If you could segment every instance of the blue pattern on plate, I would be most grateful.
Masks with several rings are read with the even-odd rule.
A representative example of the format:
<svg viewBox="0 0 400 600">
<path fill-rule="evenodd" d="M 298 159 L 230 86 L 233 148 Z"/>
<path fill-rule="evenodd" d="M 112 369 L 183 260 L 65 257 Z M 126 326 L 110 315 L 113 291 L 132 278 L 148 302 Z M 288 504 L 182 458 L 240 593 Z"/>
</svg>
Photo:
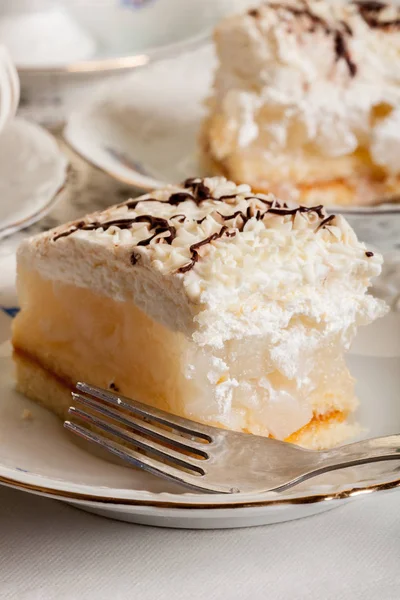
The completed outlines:
<svg viewBox="0 0 400 600">
<path fill-rule="evenodd" d="M 17 307 L 8 307 L 0 306 L 0 309 L 8 315 L 13 318 L 16 316 L 20 309 Z"/>
<path fill-rule="evenodd" d="M 145 169 L 141 163 L 132 159 L 125 154 L 111 147 L 105 147 L 104 150 L 111 156 L 119 162 L 124 166 L 145 176 L 149 176 L 148 172 Z"/>
<path fill-rule="evenodd" d="M 120 0 L 121 5 L 136 9 L 140 8 L 155 0 Z"/>
</svg>

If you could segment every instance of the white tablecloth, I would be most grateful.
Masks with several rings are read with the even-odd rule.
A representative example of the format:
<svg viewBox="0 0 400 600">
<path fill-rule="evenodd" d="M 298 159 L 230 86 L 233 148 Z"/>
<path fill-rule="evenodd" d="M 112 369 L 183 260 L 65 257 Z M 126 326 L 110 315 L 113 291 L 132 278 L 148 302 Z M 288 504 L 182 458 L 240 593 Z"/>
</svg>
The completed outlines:
<svg viewBox="0 0 400 600">
<path fill-rule="evenodd" d="M 238 530 L 200 531 L 158 529 L 111 521 L 87 514 L 64 504 L 5 488 L 0 488 L 0 599 L 6 600 L 198 600 L 400 600 L 400 494 L 395 492 L 360 499 L 335 510 L 310 518 L 276 525 Z"/>
</svg>

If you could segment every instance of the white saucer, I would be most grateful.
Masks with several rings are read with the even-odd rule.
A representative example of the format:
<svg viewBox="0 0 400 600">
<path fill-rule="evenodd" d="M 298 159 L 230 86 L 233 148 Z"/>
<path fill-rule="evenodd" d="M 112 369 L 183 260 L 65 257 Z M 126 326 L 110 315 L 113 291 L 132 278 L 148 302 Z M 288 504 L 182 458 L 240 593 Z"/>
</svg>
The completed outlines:
<svg viewBox="0 0 400 600">
<path fill-rule="evenodd" d="M 110 86 L 106 86 L 98 91 L 86 105 L 72 113 L 64 131 L 64 137 L 74 150 L 88 161 L 117 179 L 142 190 L 147 191 L 197 175 L 207 175 L 200 161 L 198 142 L 200 124 L 205 111 L 204 102 L 210 93 L 216 61 L 212 46 L 206 46 L 149 66 L 130 75 Z M 335 207 L 335 211 L 353 215 L 400 213 L 400 204 L 393 203 L 369 207 Z"/>
<path fill-rule="evenodd" d="M 109 462 L 103 457 L 90 453 L 66 432 L 57 418 L 15 392 L 10 354 L 11 345 L 7 342 L 0 346 L 0 484 L 65 501 L 87 511 L 120 520 L 164 527 L 197 528 L 226 528 L 252 526 L 287 521 L 318 513 L 340 505 L 350 498 L 359 498 L 368 493 L 400 487 L 400 461 L 388 461 L 365 467 L 343 470 L 316 478 L 279 494 L 271 493 L 256 495 L 219 495 L 187 493 L 185 489 L 146 473 Z M 373 355 L 375 332 L 364 338 L 361 350 L 365 349 L 364 355 L 349 356 L 350 367 L 358 380 L 358 391 L 362 404 L 358 418 L 365 430 L 365 437 L 400 432 L 400 354 L 382 357 Z M 6 313 L 13 314 L 12 306 L 8 305 L 0 313 L 0 341 L 8 338 L 11 319 Z M 400 315 L 390 326 L 392 336 L 400 336 Z"/>
<path fill-rule="evenodd" d="M 59 149 L 57 143 L 51 134 L 39 126 L 19 118 L 10 122 L 2 132 L 0 138 L 0 238 L 26 227 L 44 216 L 50 209 L 56 200 L 58 193 L 65 183 L 68 163 L 65 157 Z"/>
</svg>

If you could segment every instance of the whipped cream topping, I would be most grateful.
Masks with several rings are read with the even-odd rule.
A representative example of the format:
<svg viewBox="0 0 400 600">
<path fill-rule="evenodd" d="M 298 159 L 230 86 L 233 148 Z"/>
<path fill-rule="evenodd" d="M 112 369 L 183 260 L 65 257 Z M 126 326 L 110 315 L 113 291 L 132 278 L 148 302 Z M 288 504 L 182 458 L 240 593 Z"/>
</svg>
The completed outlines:
<svg viewBox="0 0 400 600">
<path fill-rule="evenodd" d="M 314 320 L 333 333 L 346 330 L 355 323 L 366 323 L 384 312 L 383 303 L 365 294 L 371 278 L 380 273 L 382 260 L 380 256 L 367 251 L 342 216 L 327 215 L 321 205 L 311 208 L 279 202 L 273 195 L 253 194 L 249 185 L 235 185 L 221 177 L 188 180 L 182 185 L 159 190 L 33 238 L 22 245 L 18 260 L 38 270 L 44 277 L 75 284 L 121 300 L 133 299 L 140 308 L 165 325 L 189 333 L 197 343 L 221 347 L 225 340 L 266 333 L 280 336 L 284 349 L 283 329 L 298 315 Z M 307 330 L 300 326 L 297 353 L 307 336 Z"/>
<path fill-rule="evenodd" d="M 369 152 L 374 162 L 383 167 L 392 175 L 400 172 L 400 153 L 392 150 L 400 144 L 400 128 L 393 129 L 400 107 L 400 7 L 376 1 L 353 2 L 318 0 L 283 0 L 266 3 L 241 15 L 232 16 L 221 23 L 216 32 L 216 44 L 220 65 L 216 74 L 211 109 L 224 123 L 225 134 L 210 138 L 211 150 L 216 159 L 221 160 L 244 148 L 261 150 L 273 161 L 282 152 L 295 153 L 305 148 L 309 152 L 335 158 L 363 149 Z"/>
</svg>

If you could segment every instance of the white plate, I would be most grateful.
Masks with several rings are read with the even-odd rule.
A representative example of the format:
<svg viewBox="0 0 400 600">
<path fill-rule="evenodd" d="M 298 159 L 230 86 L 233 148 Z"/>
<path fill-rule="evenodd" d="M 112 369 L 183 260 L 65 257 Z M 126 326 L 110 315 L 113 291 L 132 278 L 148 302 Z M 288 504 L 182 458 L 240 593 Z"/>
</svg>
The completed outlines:
<svg viewBox="0 0 400 600">
<path fill-rule="evenodd" d="M 6 342 L 0 346 L 0 483 L 19 489 L 65 501 L 85 510 L 115 519 L 165 527 L 204 528 L 222 528 L 251 526 L 291 520 L 318 513 L 340 505 L 348 499 L 378 490 L 392 489 L 400 485 L 400 461 L 389 461 L 370 466 L 339 471 L 309 481 L 283 493 L 217 495 L 187 493 L 184 488 L 157 478 L 149 474 L 110 462 L 104 456 L 91 454 L 66 432 L 56 417 L 18 394 L 14 389 L 10 344 Z M 400 405 L 398 401 L 400 386 L 400 356 L 395 347 L 383 357 L 373 355 L 375 332 L 369 337 L 364 337 L 362 347 L 363 355 L 352 355 L 349 360 L 351 369 L 358 380 L 358 392 L 363 403 L 358 417 L 365 429 L 365 437 L 400 432 Z M 11 318 L 0 310 L 0 341 L 8 338 Z M 396 316 L 391 323 L 391 335 L 400 337 L 400 316 Z M 30 411 L 31 418 L 23 419 L 24 410 Z M 12 308 L 9 304 L 5 309 L 12 314 Z"/>
<path fill-rule="evenodd" d="M 200 162 L 198 144 L 199 130 L 202 118 L 205 113 L 204 102 L 210 92 L 216 61 L 212 46 L 206 45 L 201 48 L 161 62 L 153 64 L 126 77 L 113 85 L 100 88 L 90 102 L 72 114 L 64 130 L 64 137 L 73 148 L 88 161 L 120 181 L 145 191 L 161 187 L 168 183 L 175 183 L 192 176 L 206 174 Z M 383 204 L 375 207 L 335 208 L 343 213 L 359 215 L 370 214 L 400 213 L 400 204 Z"/>
<path fill-rule="evenodd" d="M 53 136 L 39 126 L 19 118 L 10 122 L 1 133 L 0 138 L 0 238 L 26 227 L 41 218 L 50 210 L 57 198 L 59 192 L 64 185 L 66 178 L 68 164 L 67 160 L 61 152 Z"/>
</svg>

